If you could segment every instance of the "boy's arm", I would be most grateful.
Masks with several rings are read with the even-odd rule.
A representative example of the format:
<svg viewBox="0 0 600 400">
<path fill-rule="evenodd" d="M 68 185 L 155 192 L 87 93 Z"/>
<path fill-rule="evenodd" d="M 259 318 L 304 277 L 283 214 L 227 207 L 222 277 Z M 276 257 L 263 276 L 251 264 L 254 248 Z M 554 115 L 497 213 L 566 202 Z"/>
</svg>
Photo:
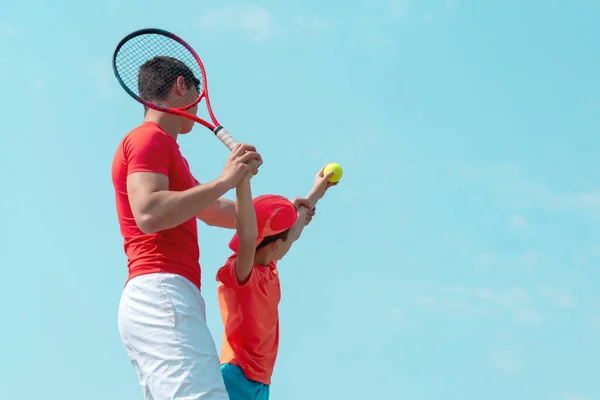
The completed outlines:
<svg viewBox="0 0 600 400">
<path fill-rule="evenodd" d="M 252 175 L 248 174 L 236 188 L 236 201 L 235 205 L 236 215 L 236 227 L 238 238 L 238 255 L 235 266 L 237 279 L 239 284 L 244 284 L 251 274 L 254 263 L 254 259 L 258 234 L 258 230 L 256 216 L 252 197 L 250 181 Z"/>
<path fill-rule="evenodd" d="M 298 208 L 298 214 L 297 219 L 295 223 L 290 230 L 287 241 L 290 245 L 298 239 L 301 235 L 306 224 L 305 222 L 309 211 L 315 208 L 317 203 L 320 198 L 312 191 L 303 199 L 294 199 L 293 201 L 294 205 Z"/>
<path fill-rule="evenodd" d="M 306 224 L 305 222 L 308 213 L 315 208 L 318 201 L 322 198 L 329 187 L 337 185 L 337 181 L 335 184 L 327 181 L 333 175 L 333 171 L 326 175 L 323 174 L 324 166 L 316 175 L 313 187 L 304 199 L 295 199 L 293 202 L 298 209 L 298 216 L 296 221 L 290 230 L 287 240 L 281 245 L 285 246 L 284 251 L 287 252 L 292 245 L 301 235 Z"/>
</svg>

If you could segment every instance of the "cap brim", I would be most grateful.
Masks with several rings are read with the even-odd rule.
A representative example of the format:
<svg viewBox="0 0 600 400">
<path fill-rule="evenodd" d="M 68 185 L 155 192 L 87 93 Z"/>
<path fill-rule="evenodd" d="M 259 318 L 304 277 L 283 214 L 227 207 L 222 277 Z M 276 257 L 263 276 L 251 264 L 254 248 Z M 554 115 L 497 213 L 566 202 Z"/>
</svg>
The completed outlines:
<svg viewBox="0 0 600 400">
<path fill-rule="evenodd" d="M 271 236 L 285 231 L 293 226 L 297 218 L 297 213 L 295 207 L 289 200 L 282 196 L 274 195 L 265 195 L 257 197 L 253 201 L 257 216 L 257 220 L 259 233 L 256 243 L 256 248 L 263 241 L 265 237 Z M 229 244 L 230 249 L 237 253 L 239 246 L 239 238 L 236 231 Z"/>
</svg>

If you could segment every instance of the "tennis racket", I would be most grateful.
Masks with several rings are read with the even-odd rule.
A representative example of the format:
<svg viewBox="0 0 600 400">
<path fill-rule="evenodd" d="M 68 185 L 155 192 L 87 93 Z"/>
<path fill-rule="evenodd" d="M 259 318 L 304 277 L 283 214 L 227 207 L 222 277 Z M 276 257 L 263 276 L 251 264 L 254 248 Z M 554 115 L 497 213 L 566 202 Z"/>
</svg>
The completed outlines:
<svg viewBox="0 0 600 400">
<path fill-rule="evenodd" d="M 207 87 L 206 74 L 202 61 L 193 48 L 181 38 L 174 34 L 164 30 L 151 28 L 138 30 L 126 36 L 118 43 L 113 56 L 113 71 L 119 83 L 128 94 L 146 107 L 183 117 L 201 124 L 212 131 L 231 151 L 238 143 L 217 120 L 211 107 Z M 193 79 L 200 95 L 191 103 L 179 108 L 166 107 L 156 103 L 151 99 L 143 98 L 138 89 L 138 73 L 141 66 L 146 62 L 158 56 L 165 56 L 174 58 L 184 63 L 194 75 Z M 208 113 L 212 123 L 186 111 L 198 104 L 203 99 L 205 99 Z M 173 73 L 173 80 L 177 79 L 176 71 L 165 71 L 166 74 Z"/>
</svg>

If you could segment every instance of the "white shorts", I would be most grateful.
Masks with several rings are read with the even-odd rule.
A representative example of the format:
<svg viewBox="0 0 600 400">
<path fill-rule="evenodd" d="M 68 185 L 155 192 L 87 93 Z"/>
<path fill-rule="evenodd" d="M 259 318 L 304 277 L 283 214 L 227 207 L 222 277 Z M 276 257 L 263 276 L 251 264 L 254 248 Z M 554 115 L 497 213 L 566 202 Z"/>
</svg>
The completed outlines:
<svg viewBox="0 0 600 400">
<path fill-rule="evenodd" d="M 214 342 L 206 323 L 205 306 L 200 290 L 188 280 L 179 275 L 163 273 L 156 273 L 136 277 L 128 282 L 123 292 L 119 307 L 118 323 L 120 335 L 129 357 L 137 372 L 146 400 L 229 400 L 220 369 L 220 363 Z"/>
</svg>

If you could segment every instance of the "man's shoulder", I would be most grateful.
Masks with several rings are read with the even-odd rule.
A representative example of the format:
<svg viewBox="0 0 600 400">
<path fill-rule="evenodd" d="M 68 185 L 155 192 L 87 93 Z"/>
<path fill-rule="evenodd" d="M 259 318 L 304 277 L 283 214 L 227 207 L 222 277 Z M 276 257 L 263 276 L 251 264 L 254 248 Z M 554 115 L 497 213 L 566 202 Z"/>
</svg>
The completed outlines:
<svg viewBox="0 0 600 400">
<path fill-rule="evenodd" d="M 123 144 L 132 143 L 139 143 L 160 141 L 169 144 L 174 144 L 174 140 L 167 134 L 157 125 L 152 123 L 142 123 L 128 132 L 123 139 Z"/>
<path fill-rule="evenodd" d="M 161 157 L 174 155 L 174 150 L 177 146 L 176 141 L 155 124 L 144 123 L 134 128 L 125 135 L 121 141 L 117 152 L 121 154 L 126 160 L 137 154 L 161 154 Z"/>
<path fill-rule="evenodd" d="M 156 143 L 158 138 L 162 132 L 158 126 L 154 126 L 146 123 L 142 123 L 132 129 L 123 136 L 120 141 L 113 158 L 113 168 L 118 166 L 132 154 L 136 153 L 143 149 L 148 148 L 152 143 Z"/>
</svg>

